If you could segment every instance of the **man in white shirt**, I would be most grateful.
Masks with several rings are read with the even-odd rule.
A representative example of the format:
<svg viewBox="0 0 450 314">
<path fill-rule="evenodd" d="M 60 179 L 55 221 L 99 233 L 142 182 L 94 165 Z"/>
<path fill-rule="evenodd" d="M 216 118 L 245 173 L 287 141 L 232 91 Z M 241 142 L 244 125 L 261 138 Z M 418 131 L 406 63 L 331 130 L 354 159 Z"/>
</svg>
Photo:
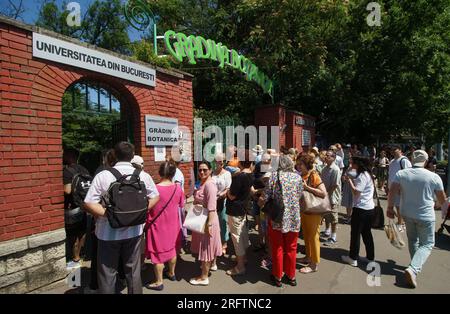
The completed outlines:
<svg viewBox="0 0 450 314">
<path fill-rule="evenodd" d="M 409 249 L 411 261 L 408 267 L 405 271 L 405 277 L 408 285 L 414 288 L 418 285 L 416 278 L 430 254 L 434 245 L 435 226 L 434 195 L 444 211 L 447 207 L 446 196 L 444 191 L 442 179 L 436 174 L 425 169 L 424 166 L 428 158 L 428 154 L 422 150 L 417 150 L 412 153 L 413 168 L 410 168 L 398 171 L 391 185 L 391 192 L 388 198 L 388 202 L 387 217 L 394 218 L 395 213 L 393 209 L 395 192 L 401 190 L 401 213 L 406 223 L 406 231 L 408 239 Z"/>
<path fill-rule="evenodd" d="M 329 149 L 333 151 L 336 155 L 336 157 L 335 162 L 339 169 L 340 169 L 342 175 L 342 172 L 345 166 L 343 160 L 343 158 L 339 155 L 336 153 L 339 151 L 336 145 L 331 145 Z"/>
<path fill-rule="evenodd" d="M 103 195 L 107 193 L 111 183 L 116 182 L 116 177 L 108 170 L 104 170 L 96 175 L 88 192 L 85 199 L 85 208 L 88 212 L 97 217 L 95 233 L 98 239 L 98 276 L 99 292 L 103 294 L 114 294 L 115 290 L 119 259 L 123 261 L 128 290 L 129 294 L 142 294 L 141 269 L 141 249 L 142 243 L 143 225 L 117 228 L 112 228 L 106 216 L 106 210 L 100 203 Z M 123 175 L 131 175 L 135 170 L 131 163 L 134 153 L 134 146 L 127 142 L 120 142 L 114 147 L 115 154 L 118 161 L 113 167 Z M 149 210 L 154 207 L 159 200 L 159 194 L 151 176 L 142 170 L 139 175 L 141 181 L 145 183 L 147 197 L 149 198 L 148 207 Z"/>
<path fill-rule="evenodd" d="M 389 164 L 388 181 L 388 188 L 386 189 L 386 193 L 389 194 L 390 187 L 398 171 L 408 168 L 412 167 L 411 163 L 407 157 L 403 156 L 402 149 L 398 146 L 394 146 L 393 149 L 394 159 L 391 160 Z M 394 196 L 394 206 L 396 207 L 398 220 L 398 227 L 400 231 L 404 231 L 404 221 L 400 214 L 400 191 L 397 191 Z"/>
</svg>

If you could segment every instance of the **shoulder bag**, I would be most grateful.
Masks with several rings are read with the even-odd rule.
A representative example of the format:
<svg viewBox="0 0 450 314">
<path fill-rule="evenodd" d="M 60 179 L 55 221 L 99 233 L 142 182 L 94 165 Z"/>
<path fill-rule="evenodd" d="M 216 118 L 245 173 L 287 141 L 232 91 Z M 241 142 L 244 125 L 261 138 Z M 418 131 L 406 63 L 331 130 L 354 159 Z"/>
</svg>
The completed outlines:
<svg viewBox="0 0 450 314">
<path fill-rule="evenodd" d="M 304 190 L 302 193 L 302 208 L 304 208 L 302 212 L 305 214 L 310 214 L 323 215 L 328 213 L 332 211 L 330 201 L 327 193 L 324 198 L 319 197 L 310 192 Z M 312 172 L 308 178 L 308 187 L 310 184 L 310 180 Z"/>
<path fill-rule="evenodd" d="M 280 181 L 279 175 L 279 171 L 277 171 L 277 180 L 276 184 L 272 187 L 272 192 L 268 199 L 261 210 L 274 222 L 277 223 L 281 223 L 283 216 L 284 210 L 284 206 L 282 188 Z M 275 192 L 275 187 L 278 186 L 280 190 L 280 195 L 278 196 Z"/>
<path fill-rule="evenodd" d="M 372 228 L 376 229 L 380 229 L 384 228 L 385 224 L 384 217 L 384 211 L 381 205 L 378 194 L 376 185 L 375 184 L 374 180 L 372 180 L 374 187 L 377 204 L 374 209 L 374 215 L 373 215 L 371 224 Z"/>
</svg>

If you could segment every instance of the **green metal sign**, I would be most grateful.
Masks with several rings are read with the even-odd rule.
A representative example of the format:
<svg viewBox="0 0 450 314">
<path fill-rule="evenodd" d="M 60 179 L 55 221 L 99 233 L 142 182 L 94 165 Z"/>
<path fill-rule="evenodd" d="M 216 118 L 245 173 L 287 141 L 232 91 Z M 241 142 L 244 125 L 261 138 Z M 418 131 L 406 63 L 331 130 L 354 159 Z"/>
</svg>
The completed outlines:
<svg viewBox="0 0 450 314">
<path fill-rule="evenodd" d="M 226 46 L 209 39 L 205 39 L 200 36 L 196 36 L 192 35 L 188 36 L 182 33 L 169 30 L 165 32 L 164 38 L 166 49 L 181 63 L 185 57 L 190 64 L 196 64 L 196 59 L 209 59 L 219 62 L 219 67 L 223 68 L 226 64 L 244 73 L 247 79 L 255 82 L 267 93 L 273 98 L 273 81 L 264 73 L 250 60 L 233 49 L 228 49 Z"/>
<path fill-rule="evenodd" d="M 219 67 L 223 68 L 226 64 L 244 73 L 247 79 L 256 82 L 266 93 L 270 95 L 273 101 L 274 85 L 272 80 L 264 73 L 250 60 L 233 49 L 229 50 L 226 46 L 209 39 L 207 40 L 200 36 L 187 36 L 182 33 L 177 33 L 172 30 L 168 30 L 164 36 L 165 45 L 167 49 L 178 61 L 182 62 L 184 58 L 188 59 L 189 63 L 196 64 L 196 59 L 209 59 L 219 62 Z M 154 49 L 155 55 L 158 55 L 156 39 L 163 36 L 157 36 L 156 18 L 151 10 L 149 3 L 145 0 L 129 0 L 124 7 L 124 14 L 126 19 L 130 24 L 134 28 L 141 31 L 153 24 L 153 33 Z"/>
</svg>

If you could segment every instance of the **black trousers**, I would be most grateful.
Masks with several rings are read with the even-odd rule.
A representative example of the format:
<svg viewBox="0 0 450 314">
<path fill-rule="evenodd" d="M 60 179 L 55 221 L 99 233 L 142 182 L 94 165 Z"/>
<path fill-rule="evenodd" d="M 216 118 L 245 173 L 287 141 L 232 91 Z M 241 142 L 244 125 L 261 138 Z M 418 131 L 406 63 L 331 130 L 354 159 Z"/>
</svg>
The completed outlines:
<svg viewBox="0 0 450 314">
<path fill-rule="evenodd" d="M 372 235 L 371 231 L 371 227 L 372 219 L 374 214 L 374 210 L 366 210 L 354 207 L 353 210 L 351 220 L 351 229 L 350 252 L 349 257 L 355 260 L 359 260 L 360 241 L 361 235 L 366 248 L 367 258 L 370 260 L 374 260 L 375 255 L 374 252 L 374 244 Z"/>
</svg>

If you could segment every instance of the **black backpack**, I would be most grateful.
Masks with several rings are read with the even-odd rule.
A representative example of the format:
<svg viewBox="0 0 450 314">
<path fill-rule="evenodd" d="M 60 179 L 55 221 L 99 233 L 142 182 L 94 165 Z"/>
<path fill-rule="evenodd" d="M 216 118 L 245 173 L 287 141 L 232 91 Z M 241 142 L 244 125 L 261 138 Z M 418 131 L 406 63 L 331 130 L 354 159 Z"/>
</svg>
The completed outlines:
<svg viewBox="0 0 450 314">
<path fill-rule="evenodd" d="M 71 186 L 72 190 L 71 195 L 72 193 L 73 204 L 77 207 L 83 208 L 84 200 L 89 189 L 91 185 L 93 179 L 88 173 L 84 172 L 79 172 L 75 169 L 68 167 L 67 169 L 73 176 Z"/>
<path fill-rule="evenodd" d="M 116 181 L 111 184 L 106 194 L 104 195 L 103 200 L 106 207 L 106 215 L 112 228 L 118 228 L 134 226 L 143 224 L 146 222 L 148 206 L 147 190 L 144 182 L 140 180 L 139 176 L 141 171 L 140 169 L 136 169 L 133 174 L 123 175 L 115 168 L 106 169 L 115 176 Z"/>
</svg>

